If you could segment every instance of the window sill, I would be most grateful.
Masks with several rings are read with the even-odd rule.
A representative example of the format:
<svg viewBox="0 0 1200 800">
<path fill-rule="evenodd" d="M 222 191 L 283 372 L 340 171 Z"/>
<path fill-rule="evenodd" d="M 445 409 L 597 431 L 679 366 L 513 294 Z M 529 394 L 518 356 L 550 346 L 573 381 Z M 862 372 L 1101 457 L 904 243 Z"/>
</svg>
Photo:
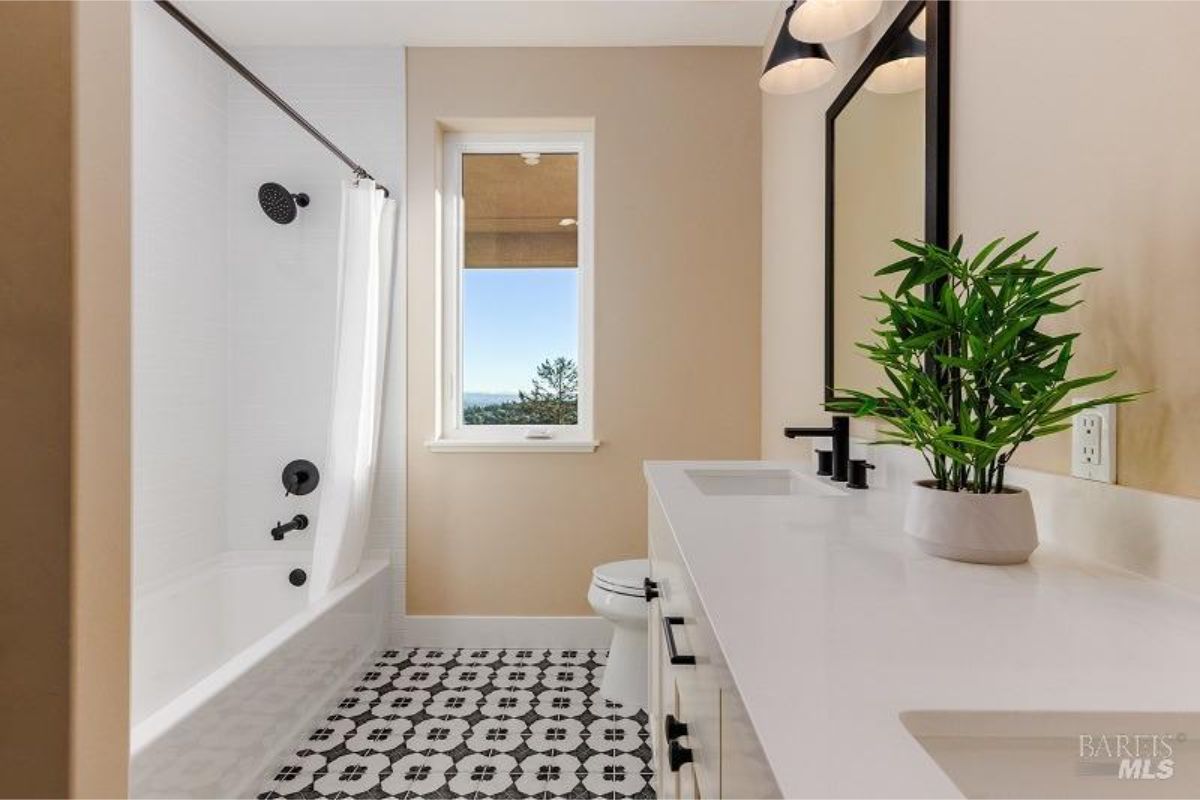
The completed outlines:
<svg viewBox="0 0 1200 800">
<path fill-rule="evenodd" d="M 506 440 L 435 439 L 426 442 L 426 446 L 429 451 L 439 453 L 590 453 L 595 451 L 601 442 L 593 440 L 568 440 L 564 439 L 532 440 L 518 439 Z"/>
</svg>

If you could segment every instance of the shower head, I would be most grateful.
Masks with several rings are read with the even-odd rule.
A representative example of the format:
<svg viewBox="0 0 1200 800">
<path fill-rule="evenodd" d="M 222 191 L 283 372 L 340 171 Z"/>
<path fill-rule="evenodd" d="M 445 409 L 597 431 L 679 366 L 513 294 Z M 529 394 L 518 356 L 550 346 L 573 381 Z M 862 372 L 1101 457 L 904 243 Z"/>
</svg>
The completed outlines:
<svg viewBox="0 0 1200 800">
<path fill-rule="evenodd" d="M 309 203 L 309 198 L 307 194 L 291 194 L 280 184 L 272 182 L 261 184 L 258 191 L 258 198 L 260 205 L 269 218 L 279 224 L 289 224 L 297 217 L 297 205 L 301 208 L 307 207 Z"/>
</svg>

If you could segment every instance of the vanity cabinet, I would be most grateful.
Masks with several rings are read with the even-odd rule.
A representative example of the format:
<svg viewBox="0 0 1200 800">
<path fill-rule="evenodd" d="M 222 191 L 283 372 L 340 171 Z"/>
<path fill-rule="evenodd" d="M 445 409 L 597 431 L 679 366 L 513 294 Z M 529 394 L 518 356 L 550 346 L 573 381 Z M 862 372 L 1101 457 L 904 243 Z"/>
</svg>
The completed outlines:
<svg viewBox="0 0 1200 800">
<path fill-rule="evenodd" d="M 654 753 L 658 796 L 662 798 L 772 798 L 781 796 L 751 725 L 664 514 L 653 495 L 649 503 L 649 540 L 650 576 L 658 596 L 651 599 L 648 623 L 650 671 L 650 707 L 651 745 Z M 686 733 L 669 737 L 680 732 L 679 725 L 686 725 Z"/>
</svg>

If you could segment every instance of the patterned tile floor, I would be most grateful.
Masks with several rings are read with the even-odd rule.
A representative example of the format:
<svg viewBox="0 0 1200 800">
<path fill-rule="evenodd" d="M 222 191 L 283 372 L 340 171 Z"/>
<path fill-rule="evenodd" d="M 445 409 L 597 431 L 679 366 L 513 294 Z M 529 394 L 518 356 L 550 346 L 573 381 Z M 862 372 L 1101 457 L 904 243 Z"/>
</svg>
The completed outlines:
<svg viewBox="0 0 1200 800">
<path fill-rule="evenodd" d="M 646 711 L 606 701 L 596 693 L 606 656 L 606 651 L 450 649 L 422 648 L 384 651 L 322 723 L 266 781 L 265 798 L 654 798 Z"/>
</svg>

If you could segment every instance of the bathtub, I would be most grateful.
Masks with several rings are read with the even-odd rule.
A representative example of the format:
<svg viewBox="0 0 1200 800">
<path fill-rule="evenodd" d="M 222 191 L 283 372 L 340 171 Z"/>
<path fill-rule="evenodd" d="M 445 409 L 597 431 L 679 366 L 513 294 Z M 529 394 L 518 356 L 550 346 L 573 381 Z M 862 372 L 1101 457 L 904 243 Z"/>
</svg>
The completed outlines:
<svg viewBox="0 0 1200 800">
<path fill-rule="evenodd" d="M 136 592 L 133 616 L 133 670 L 130 795 L 135 798 L 231 798 L 253 796 L 265 773 L 311 722 L 329 704 L 370 654 L 384 645 L 388 621 L 388 563 L 381 559 L 366 560 L 355 575 L 315 605 L 308 605 L 308 586 L 293 587 L 287 577 L 297 565 L 296 553 L 227 553 L 201 568 Z"/>
</svg>

